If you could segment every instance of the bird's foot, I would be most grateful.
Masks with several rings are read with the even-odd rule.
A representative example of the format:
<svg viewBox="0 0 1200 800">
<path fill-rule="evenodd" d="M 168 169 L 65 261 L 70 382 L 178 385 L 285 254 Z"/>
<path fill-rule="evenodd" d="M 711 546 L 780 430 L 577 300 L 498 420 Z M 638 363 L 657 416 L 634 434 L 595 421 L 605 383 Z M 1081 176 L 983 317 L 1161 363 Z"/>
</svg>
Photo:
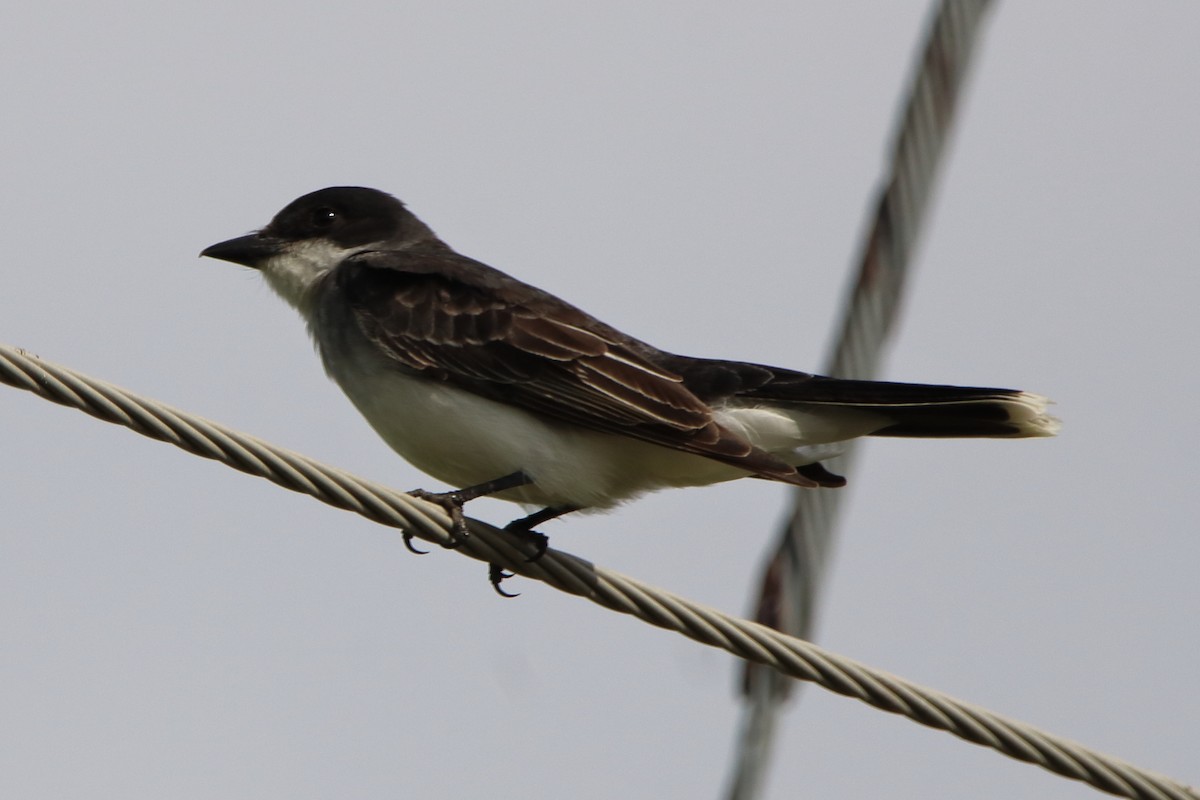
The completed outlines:
<svg viewBox="0 0 1200 800">
<path fill-rule="evenodd" d="M 534 562 L 543 557 L 548 548 L 548 537 L 532 529 L 537 525 L 580 509 L 571 505 L 561 505 L 544 508 L 525 517 L 513 521 L 506 525 L 504 530 L 513 533 L 534 544 L 535 552 L 527 558 L 527 562 Z"/>
<path fill-rule="evenodd" d="M 516 472 L 485 483 L 450 492 L 436 493 L 419 489 L 408 492 L 411 496 L 439 504 L 448 512 L 452 522 L 450 540 L 445 546 L 449 548 L 460 547 L 470 536 L 463 511 L 463 505 L 469 500 L 531 483 L 531 479 L 522 472 Z M 525 560 L 530 563 L 535 562 L 544 556 L 548 548 L 548 537 L 534 530 L 536 525 L 580 509 L 576 506 L 563 505 L 548 507 L 522 518 L 510 522 L 504 529 L 532 546 L 534 552 Z M 489 568 L 489 580 L 497 593 L 504 597 L 517 597 L 517 593 L 506 592 L 501 587 L 501 582 L 514 576 L 497 563 L 490 563 Z M 411 551 L 420 554 L 425 553 L 412 545 L 413 534 L 404 533 L 405 546 Z"/>
<path fill-rule="evenodd" d="M 525 559 L 530 563 L 535 562 L 544 556 L 548 548 L 548 536 L 536 531 L 532 530 L 532 526 L 526 523 L 527 518 L 512 522 L 505 526 L 503 530 L 514 534 L 524 541 L 534 546 L 534 553 Z"/>
<path fill-rule="evenodd" d="M 527 563 L 536 562 L 544 556 L 548 548 L 548 537 L 532 528 L 541 523 L 578 509 L 573 506 L 558 506 L 543 509 L 528 516 L 508 523 L 503 530 L 516 535 L 525 542 L 533 545 L 534 553 L 526 558 Z M 504 592 L 499 586 L 502 581 L 514 575 L 505 571 L 499 564 L 489 564 L 489 579 L 497 593 L 505 597 L 515 597 L 519 594 Z"/>
<path fill-rule="evenodd" d="M 449 549 L 454 549 L 464 544 L 470 535 L 463 512 L 463 506 L 468 499 L 459 491 L 436 493 L 421 489 L 416 489 L 407 493 L 411 496 L 441 505 L 449 514 L 452 524 L 449 542 L 443 546 Z M 411 546 L 412 534 L 405 534 L 405 544 L 410 550 L 417 553 L 424 553 Z"/>
<path fill-rule="evenodd" d="M 444 546 L 449 549 L 457 548 L 466 542 L 470 535 L 463 512 L 464 503 L 477 498 L 529 484 L 533 481 L 523 472 L 518 471 L 489 481 L 449 492 L 436 493 L 421 489 L 411 490 L 408 495 L 439 504 L 448 512 L 452 522 L 450 541 Z M 405 536 L 406 547 L 415 552 L 419 552 L 411 544 L 411 536 Z"/>
<path fill-rule="evenodd" d="M 548 537 L 543 534 L 529 529 L 525 518 L 512 522 L 505 526 L 503 530 L 515 534 L 526 542 L 532 543 L 535 549 L 533 554 L 526 558 L 527 562 L 531 563 L 536 561 L 544 555 L 548 547 Z M 506 571 L 500 564 L 493 563 L 489 565 L 489 579 L 495 591 L 502 596 L 508 598 L 518 597 L 520 593 L 511 593 L 504 591 L 501 587 L 501 582 L 509 578 L 514 577 L 513 573 Z"/>
</svg>

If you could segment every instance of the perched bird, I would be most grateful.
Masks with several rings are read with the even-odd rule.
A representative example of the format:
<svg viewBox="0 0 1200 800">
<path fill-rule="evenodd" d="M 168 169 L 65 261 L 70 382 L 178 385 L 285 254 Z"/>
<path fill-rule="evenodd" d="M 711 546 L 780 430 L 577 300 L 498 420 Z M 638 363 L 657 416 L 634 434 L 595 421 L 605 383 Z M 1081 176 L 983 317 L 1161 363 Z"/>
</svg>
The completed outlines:
<svg viewBox="0 0 1200 800">
<path fill-rule="evenodd" d="M 819 464 L 831 444 L 862 436 L 1021 438 L 1054 435 L 1059 422 L 1046 414 L 1046 398 L 1017 390 L 835 379 L 752 363 L 689 357 L 665 352 L 615 329 L 561 299 L 453 250 L 393 196 L 366 187 L 331 187 L 307 194 L 289 204 L 261 231 L 212 245 L 201 254 L 260 270 L 271 287 L 304 317 L 326 370 L 385 442 L 419 469 L 456 488 L 452 492 L 420 495 L 438 500 L 449 509 L 463 538 L 462 503 L 484 494 L 542 508 L 508 527 L 529 534 L 538 523 L 572 511 L 608 508 L 650 491 L 756 477 L 800 487 L 837 487 L 846 482 Z M 505 575 L 493 566 L 493 584 Z"/>
</svg>

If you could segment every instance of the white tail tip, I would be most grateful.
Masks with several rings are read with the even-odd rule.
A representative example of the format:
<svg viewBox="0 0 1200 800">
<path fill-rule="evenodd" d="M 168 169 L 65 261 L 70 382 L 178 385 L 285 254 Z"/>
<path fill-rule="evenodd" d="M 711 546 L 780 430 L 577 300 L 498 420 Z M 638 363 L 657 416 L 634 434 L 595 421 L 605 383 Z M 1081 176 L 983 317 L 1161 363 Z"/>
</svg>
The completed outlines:
<svg viewBox="0 0 1200 800">
<path fill-rule="evenodd" d="M 1027 392 L 1023 392 L 1009 399 L 1009 410 L 1011 422 L 1019 426 L 1020 430 L 1019 436 L 1036 437 L 1047 437 L 1056 435 L 1061 428 L 1061 420 L 1048 414 L 1047 410 L 1052 401 L 1043 396 Z"/>
</svg>

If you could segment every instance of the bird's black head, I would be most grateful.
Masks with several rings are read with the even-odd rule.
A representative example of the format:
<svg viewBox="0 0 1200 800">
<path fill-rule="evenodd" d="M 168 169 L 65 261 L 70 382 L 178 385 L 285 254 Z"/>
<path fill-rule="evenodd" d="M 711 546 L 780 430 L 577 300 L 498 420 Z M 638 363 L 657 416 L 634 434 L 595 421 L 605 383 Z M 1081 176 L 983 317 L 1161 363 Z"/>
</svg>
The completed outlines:
<svg viewBox="0 0 1200 800">
<path fill-rule="evenodd" d="M 343 247 L 350 247 L 388 240 L 405 240 L 412 231 L 412 222 L 424 228 L 398 199 L 381 191 L 359 187 L 332 187 L 313 192 L 296 199 L 277 214 L 262 233 L 288 241 L 296 241 L 324 237 Z"/>
<path fill-rule="evenodd" d="M 361 187 L 330 187 L 307 194 L 293 201 L 278 213 L 266 227 L 256 233 L 219 243 L 204 250 L 201 255 L 258 268 L 267 259 L 298 243 L 319 240 L 339 249 L 348 250 L 384 242 L 398 246 L 434 238 L 434 234 L 394 197 L 378 190 Z"/>
</svg>

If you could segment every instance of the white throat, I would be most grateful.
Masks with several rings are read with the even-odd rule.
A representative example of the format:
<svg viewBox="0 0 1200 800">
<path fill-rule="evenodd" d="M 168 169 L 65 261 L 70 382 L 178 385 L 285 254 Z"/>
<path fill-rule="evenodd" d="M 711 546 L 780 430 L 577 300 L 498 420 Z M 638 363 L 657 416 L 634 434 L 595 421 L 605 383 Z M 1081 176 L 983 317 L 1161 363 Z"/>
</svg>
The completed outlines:
<svg viewBox="0 0 1200 800">
<path fill-rule="evenodd" d="M 269 286 L 283 299 L 298 310 L 307 320 L 311 320 L 312 312 L 313 288 L 318 282 L 344 259 L 367 248 L 360 247 L 346 248 L 324 239 L 312 239 L 291 244 L 285 251 L 265 261 L 260 268 Z"/>
</svg>

